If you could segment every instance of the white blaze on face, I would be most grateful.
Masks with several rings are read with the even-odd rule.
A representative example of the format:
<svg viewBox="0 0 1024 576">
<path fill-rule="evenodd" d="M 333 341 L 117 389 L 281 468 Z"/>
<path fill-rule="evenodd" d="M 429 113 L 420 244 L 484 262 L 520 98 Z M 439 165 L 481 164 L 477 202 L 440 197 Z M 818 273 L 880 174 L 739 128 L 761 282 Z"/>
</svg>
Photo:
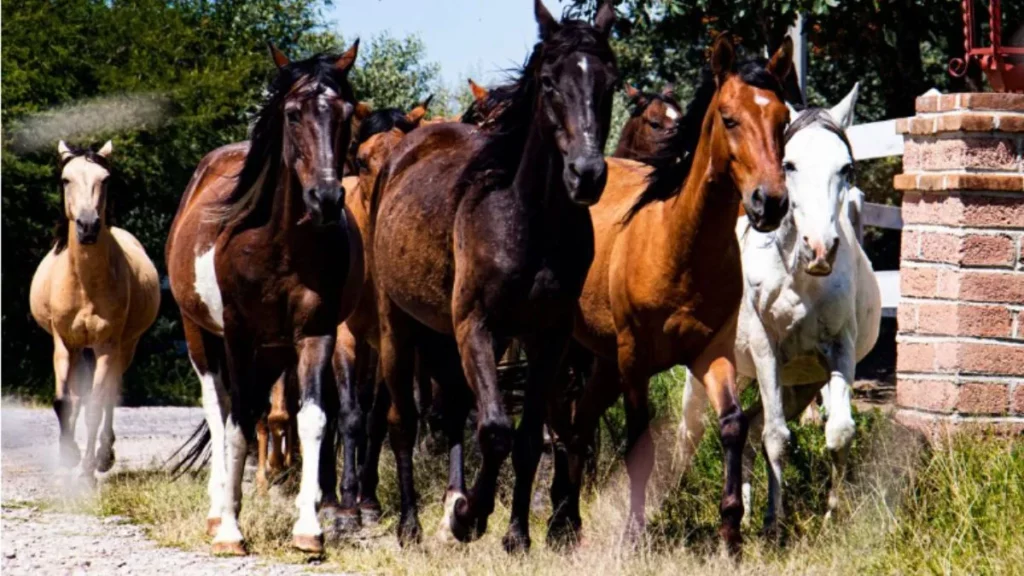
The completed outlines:
<svg viewBox="0 0 1024 576">
<path fill-rule="evenodd" d="M 674 121 L 678 119 L 680 115 L 678 111 L 672 106 L 666 106 L 666 116 Z"/>
<path fill-rule="evenodd" d="M 223 305 L 221 293 L 217 282 L 214 265 L 215 248 L 211 245 L 205 253 L 198 255 L 195 261 L 195 283 L 194 288 L 197 295 L 206 307 L 211 319 L 223 331 Z"/>
<path fill-rule="evenodd" d="M 755 103 L 761 107 L 766 107 L 770 103 L 770 99 L 764 96 L 759 94 L 755 94 L 754 99 Z"/>
<path fill-rule="evenodd" d="M 588 70 L 588 64 L 585 56 L 581 56 L 578 65 L 584 74 L 585 76 Z"/>
</svg>

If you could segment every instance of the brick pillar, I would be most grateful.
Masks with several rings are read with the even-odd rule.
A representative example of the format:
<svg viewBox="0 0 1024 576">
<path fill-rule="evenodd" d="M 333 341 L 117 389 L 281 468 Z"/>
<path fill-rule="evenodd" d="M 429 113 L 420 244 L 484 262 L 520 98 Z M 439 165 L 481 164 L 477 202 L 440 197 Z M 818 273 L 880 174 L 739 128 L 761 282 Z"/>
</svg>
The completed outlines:
<svg viewBox="0 0 1024 576">
<path fill-rule="evenodd" d="M 1021 155 L 1024 144 L 1024 95 L 987 93 L 926 96 L 916 99 L 916 117 L 897 121 L 897 131 L 905 136 L 904 173 L 895 177 L 895 188 L 904 193 L 902 206 L 901 299 L 898 310 L 897 419 L 907 425 L 934 433 L 949 426 L 981 426 L 1015 434 L 1024 431 L 1024 228 L 1024 166 Z"/>
</svg>

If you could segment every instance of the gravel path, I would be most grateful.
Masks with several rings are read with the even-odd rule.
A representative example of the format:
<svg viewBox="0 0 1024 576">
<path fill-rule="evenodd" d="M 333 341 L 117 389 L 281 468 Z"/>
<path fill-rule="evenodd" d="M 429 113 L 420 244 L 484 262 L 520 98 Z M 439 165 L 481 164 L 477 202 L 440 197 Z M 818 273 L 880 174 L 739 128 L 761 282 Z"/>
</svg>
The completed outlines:
<svg viewBox="0 0 1024 576">
<path fill-rule="evenodd" d="M 2 571 L 4 575 L 131 574 L 165 575 L 170 574 L 262 574 L 285 575 L 310 573 L 302 566 L 269 563 L 255 556 L 243 558 L 216 558 L 207 554 L 160 547 L 148 539 L 140 528 L 115 517 L 106 518 L 42 511 L 31 503 L 52 496 L 57 467 L 57 422 L 52 410 L 18 407 L 4 399 L 0 417 L 2 460 L 2 520 L 0 534 L 2 545 Z M 188 436 L 202 418 L 202 410 L 194 408 L 117 408 L 115 415 L 115 471 L 159 466 Z M 79 445 L 83 446 L 84 429 L 79 424 Z"/>
</svg>

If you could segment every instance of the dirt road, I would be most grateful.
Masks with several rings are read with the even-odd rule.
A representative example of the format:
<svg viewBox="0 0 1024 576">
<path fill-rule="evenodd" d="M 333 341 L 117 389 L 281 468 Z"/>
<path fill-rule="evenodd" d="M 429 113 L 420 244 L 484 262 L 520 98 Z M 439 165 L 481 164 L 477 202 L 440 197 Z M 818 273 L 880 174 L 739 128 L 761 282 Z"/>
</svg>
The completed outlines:
<svg viewBox="0 0 1024 576">
<path fill-rule="evenodd" d="M 31 503 L 54 497 L 57 477 L 57 422 L 52 410 L 18 407 L 5 400 L 0 411 L 0 447 L 2 451 L 2 523 L 0 529 L 2 548 L 2 572 L 6 575 L 129 574 L 152 575 L 262 574 L 287 575 L 309 573 L 305 566 L 270 564 L 258 557 L 236 558 L 215 558 L 207 554 L 159 547 L 145 536 L 141 528 L 126 523 L 120 518 L 106 518 L 44 511 Z M 117 459 L 114 471 L 159 466 L 186 438 L 202 418 L 202 410 L 191 408 L 117 408 L 115 415 L 115 448 Z M 78 443 L 81 447 L 84 433 L 80 422 Z"/>
</svg>

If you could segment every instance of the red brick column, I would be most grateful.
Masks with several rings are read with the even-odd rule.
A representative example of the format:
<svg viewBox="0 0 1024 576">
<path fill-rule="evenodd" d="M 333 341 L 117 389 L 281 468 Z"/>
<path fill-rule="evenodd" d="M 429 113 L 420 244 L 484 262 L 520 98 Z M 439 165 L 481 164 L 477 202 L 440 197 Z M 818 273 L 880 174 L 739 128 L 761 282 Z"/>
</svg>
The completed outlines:
<svg viewBox="0 0 1024 576">
<path fill-rule="evenodd" d="M 904 192 L 902 209 L 901 296 L 898 313 L 897 418 L 905 424 L 935 432 L 950 425 L 980 425 L 1007 432 L 1024 432 L 1024 209 L 1024 167 L 1021 156 L 1024 145 L 1024 94 L 955 94 L 918 97 L 915 117 L 898 121 L 896 130 L 905 136 L 904 173 L 895 177 L 895 188 Z"/>
</svg>

